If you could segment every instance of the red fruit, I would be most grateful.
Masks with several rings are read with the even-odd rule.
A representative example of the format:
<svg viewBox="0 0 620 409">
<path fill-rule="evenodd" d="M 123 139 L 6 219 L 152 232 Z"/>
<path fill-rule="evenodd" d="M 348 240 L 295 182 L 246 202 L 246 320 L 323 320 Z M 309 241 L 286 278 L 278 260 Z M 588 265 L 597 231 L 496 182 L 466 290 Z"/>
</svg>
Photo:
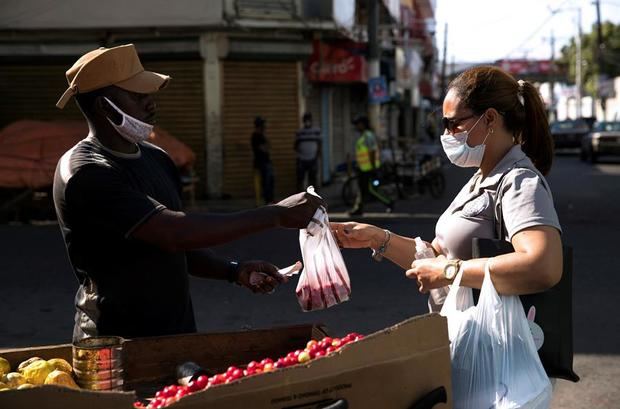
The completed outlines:
<svg viewBox="0 0 620 409">
<path fill-rule="evenodd" d="M 195 380 L 196 385 L 198 389 L 196 390 L 201 390 L 206 388 L 208 384 L 209 380 L 208 376 L 202 375 Z"/>
<path fill-rule="evenodd" d="M 265 363 L 263 367 L 263 372 L 270 372 L 274 370 L 274 364 L 272 363 Z"/>
<path fill-rule="evenodd" d="M 162 390 L 160 390 L 156 392 L 155 397 L 156 398 L 163 398 L 167 397 L 164 395 L 166 395 L 164 391 Z"/>
<path fill-rule="evenodd" d="M 226 374 L 217 374 L 209 379 L 209 381 L 213 386 L 218 385 L 225 383 L 225 382 L 227 378 Z"/>
<path fill-rule="evenodd" d="M 254 370 L 260 368 L 262 368 L 262 365 L 255 361 L 252 361 L 247 365 L 247 369 L 250 370 Z"/>
<path fill-rule="evenodd" d="M 144 404 L 143 403 L 138 401 L 139 402 L 134 402 L 133 405 L 134 408 L 139 409 L 145 408 Z"/>
<path fill-rule="evenodd" d="M 243 370 L 237 368 L 231 373 L 229 375 L 231 378 L 236 379 L 242 378 L 244 375 Z"/>
<path fill-rule="evenodd" d="M 227 370 L 226 373 L 229 374 L 233 372 L 238 369 L 238 368 L 234 366 L 230 366 Z"/>
<path fill-rule="evenodd" d="M 164 392 L 166 393 L 166 397 L 171 398 L 169 397 L 173 397 L 176 394 L 178 390 L 178 386 L 176 385 L 170 385 L 164 388 Z"/>
<path fill-rule="evenodd" d="M 330 337 L 325 337 L 324 336 L 323 341 L 325 341 L 330 344 L 332 343 L 333 339 Z"/>
<path fill-rule="evenodd" d="M 311 349 L 315 346 L 318 345 L 318 341 L 314 340 L 309 340 L 306 346 L 307 349 Z"/>
<path fill-rule="evenodd" d="M 249 377 L 247 376 L 251 376 L 255 374 L 255 370 L 253 370 L 247 369 L 243 371 L 244 376 Z"/>
<path fill-rule="evenodd" d="M 324 350 L 328 347 L 331 346 L 331 339 L 328 343 L 328 341 L 324 339 L 324 340 L 319 341 L 318 345 L 320 349 Z"/>
<path fill-rule="evenodd" d="M 190 393 L 195 392 L 199 390 L 200 390 L 196 381 L 194 380 L 193 380 L 188 383 L 188 389 Z"/>
<path fill-rule="evenodd" d="M 180 399 L 187 395 L 191 393 L 188 388 L 184 388 L 186 387 L 182 388 L 180 387 L 175 396 L 178 399 Z"/>
<path fill-rule="evenodd" d="M 286 367 L 286 358 L 279 358 L 274 365 L 274 366 L 276 369 L 280 369 Z"/>
<path fill-rule="evenodd" d="M 270 358 L 266 358 L 264 359 L 260 362 L 261 367 L 262 366 L 265 366 L 267 364 L 272 364 L 275 362 Z"/>
<path fill-rule="evenodd" d="M 286 360 L 286 365 L 287 367 L 295 365 L 299 362 L 298 361 L 296 357 L 287 357 Z"/>
<path fill-rule="evenodd" d="M 170 397 L 166 399 L 164 406 L 167 406 L 171 405 L 177 401 L 178 400 L 174 397 Z"/>
<path fill-rule="evenodd" d="M 337 351 L 337 348 L 336 348 L 332 346 L 329 347 L 325 350 L 326 354 L 330 354 Z"/>
</svg>

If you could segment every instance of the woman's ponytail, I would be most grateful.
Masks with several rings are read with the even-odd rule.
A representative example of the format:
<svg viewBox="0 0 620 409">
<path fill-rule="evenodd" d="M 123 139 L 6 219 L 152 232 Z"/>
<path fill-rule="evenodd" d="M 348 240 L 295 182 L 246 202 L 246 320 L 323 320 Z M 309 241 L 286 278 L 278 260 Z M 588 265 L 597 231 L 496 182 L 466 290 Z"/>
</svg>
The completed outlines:
<svg viewBox="0 0 620 409">
<path fill-rule="evenodd" d="M 523 102 L 523 106 L 525 113 L 525 120 L 520 137 L 519 137 L 523 152 L 531 159 L 533 163 L 540 172 L 545 175 L 550 171 L 553 159 L 553 140 L 550 132 L 548 120 L 543 101 L 537 89 L 530 82 L 519 81 L 519 88 L 518 95 L 519 103 Z"/>
</svg>

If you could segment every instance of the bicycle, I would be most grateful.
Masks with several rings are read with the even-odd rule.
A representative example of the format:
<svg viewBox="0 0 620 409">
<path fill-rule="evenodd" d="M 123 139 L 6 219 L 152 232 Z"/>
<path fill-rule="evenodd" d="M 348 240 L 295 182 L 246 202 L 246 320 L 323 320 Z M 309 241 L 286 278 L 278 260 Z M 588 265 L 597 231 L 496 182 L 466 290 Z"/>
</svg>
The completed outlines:
<svg viewBox="0 0 620 409">
<path fill-rule="evenodd" d="M 399 185 L 396 173 L 394 172 L 390 172 L 385 166 L 380 169 L 372 180 L 373 188 L 381 195 L 393 202 L 400 198 L 404 198 Z M 348 175 L 343 184 L 341 191 L 342 200 L 346 206 L 353 207 L 355 204 L 359 194 L 360 194 L 359 190 L 358 173 Z"/>
<path fill-rule="evenodd" d="M 436 199 L 441 197 L 445 191 L 446 183 L 445 177 L 443 172 L 440 158 L 436 156 L 425 155 L 420 158 L 416 157 L 412 162 L 405 164 L 397 164 L 396 167 L 397 176 L 401 190 L 405 196 L 423 195 L 428 191 L 432 198 Z"/>
</svg>

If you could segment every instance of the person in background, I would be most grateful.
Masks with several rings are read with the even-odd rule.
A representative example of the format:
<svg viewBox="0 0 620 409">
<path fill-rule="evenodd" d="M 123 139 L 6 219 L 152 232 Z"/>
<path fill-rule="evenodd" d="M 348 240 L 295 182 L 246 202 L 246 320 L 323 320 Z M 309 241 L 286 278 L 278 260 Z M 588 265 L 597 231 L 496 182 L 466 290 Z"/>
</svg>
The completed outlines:
<svg viewBox="0 0 620 409">
<path fill-rule="evenodd" d="M 385 197 L 378 192 L 373 185 L 373 181 L 377 178 L 377 172 L 380 168 L 381 164 L 379 147 L 376 136 L 370 126 L 367 116 L 358 116 L 352 121 L 360 135 L 355 144 L 355 150 L 358 174 L 359 194 L 353 209 L 348 213 L 351 215 L 362 215 L 364 210 L 364 206 L 368 201 L 371 195 L 378 199 L 382 203 L 386 206 L 388 213 L 393 210 L 394 204 L 390 199 Z"/>
<path fill-rule="evenodd" d="M 134 46 L 130 44 L 112 48 L 99 48 L 83 55 L 66 73 L 69 86 L 56 105 L 62 109 L 73 96 L 89 127 L 89 134 L 63 155 L 56 168 L 53 186 L 54 204 L 68 256 L 79 285 L 75 299 L 74 342 L 87 337 L 112 335 L 130 338 L 197 332 L 190 290 L 190 276 L 230 281 L 255 292 L 268 293 L 284 281 L 273 264 L 259 260 L 238 262 L 219 257 L 209 248 L 273 227 L 306 228 L 318 206 L 326 204 L 315 196 L 305 193 L 294 195 L 277 204 L 240 212 L 223 214 L 183 211 L 180 195 L 181 187 L 178 170 L 166 152 L 146 141 L 152 131 L 156 116 L 156 105 L 152 94 L 169 84 L 170 77 L 144 70 Z"/>
<path fill-rule="evenodd" d="M 320 128 L 313 126 L 311 113 L 307 112 L 302 117 L 303 127 L 297 131 L 294 147 L 297 154 L 297 191 L 303 191 L 309 185 L 317 187 L 317 181 L 318 165 L 321 152 L 322 141 Z M 308 185 L 303 184 L 308 177 Z"/>
<path fill-rule="evenodd" d="M 274 201 L 274 177 L 273 166 L 270 157 L 271 146 L 265 134 L 265 130 L 266 120 L 260 116 L 257 116 L 254 121 L 254 131 L 251 136 L 251 143 L 254 160 L 254 181 L 256 202 L 257 206 L 263 204 L 272 204 Z"/>
</svg>

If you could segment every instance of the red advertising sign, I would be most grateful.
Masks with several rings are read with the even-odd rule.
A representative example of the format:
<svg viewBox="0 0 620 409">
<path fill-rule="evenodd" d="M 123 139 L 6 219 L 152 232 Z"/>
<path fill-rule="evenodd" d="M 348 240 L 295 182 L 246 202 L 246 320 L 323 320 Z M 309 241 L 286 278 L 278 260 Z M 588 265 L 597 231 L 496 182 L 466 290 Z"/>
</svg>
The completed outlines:
<svg viewBox="0 0 620 409">
<path fill-rule="evenodd" d="M 367 82 L 367 71 L 366 60 L 364 56 L 365 50 L 365 45 L 348 41 L 340 41 L 327 43 L 315 40 L 313 44 L 313 53 L 309 59 L 306 69 L 307 78 L 311 81 L 320 82 L 332 82 L 336 83 L 349 82 Z"/>
<path fill-rule="evenodd" d="M 506 59 L 502 60 L 498 60 L 496 63 L 499 67 L 513 75 L 525 75 L 529 74 L 533 75 L 548 74 L 552 73 L 553 67 L 551 61 L 545 60 L 510 59 Z"/>
</svg>

